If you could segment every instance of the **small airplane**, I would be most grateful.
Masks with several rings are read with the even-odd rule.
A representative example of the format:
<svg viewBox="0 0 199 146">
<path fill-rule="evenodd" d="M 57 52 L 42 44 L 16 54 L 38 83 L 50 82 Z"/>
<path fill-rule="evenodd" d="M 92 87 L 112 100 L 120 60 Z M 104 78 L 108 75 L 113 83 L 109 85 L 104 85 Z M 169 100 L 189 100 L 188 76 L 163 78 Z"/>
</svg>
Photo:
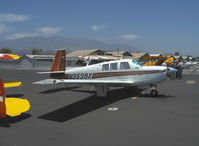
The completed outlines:
<svg viewBox="0 0 199 146">
<path fill-rule="evenodd" d="M 9 59 L 14 60 L 20 59 L 20 56 L 14 54 L 4 53 L 0 53 L 0 59 L 8 59 L 11 60 Z"/>
<path fill-rule="evenodd" d="M 16 87 L 21 85 L 23 83 L 21 82 L 4 82 L 2 81 L 4 80 L 0 79 L 0 119 L 2 118 L 6 118 L 6 116 L 14 117 L 20 115 L 24 112 L 28 111 L 30 108 L 30 104 L 28 100 L 26 99 L 17 98 L 11 97 L 5 97 L 5 88 L 12 87 Z"/>
<path fill-rule="evenodd" d="M 174 61 L 174 57 L 172 57 L 172 56 L 168 58 L 163 56 L 147 56 L 143 59 L 147 62 L 144 63 L 144 65 L 149 66 L 162 65 L 162 63 L 166 63 L 167 67 L 168 66 Z"/>
<path fill-rule="evenodd" d="M 186 61 L 188 62 L 184 62 L 184 68 L 188 68 L 193 67 L 199 64 L 199 62 L 195 61 Z"/>
<path fill-rule="evenodd" d="M 110 87 L 122 87 L 129 88 L 135 86 L 141 89 L 146 89 L 151 88 L 151 96 L 158 96 L 158 93 L 156 84 L 162 82 L 166 79 L 167 67 L 163 66 L 145 66 L 138 61 L 130 59 L 125 59 L 113 61 L 104 62 L 92 65 L 82 67 L 66 69 L 66 63 L 65 50 L 57 50 L 54 60 L 52 64 L 50 72 L 38 72 L 41 74 L 48 74 L 52 79 L 47 79 L 35 82 L 32 84 L 61 84 L 59 83 L 67 84 L 90 85 L 96 89 L 96 96 L 107 97 Z"/>
</svg>

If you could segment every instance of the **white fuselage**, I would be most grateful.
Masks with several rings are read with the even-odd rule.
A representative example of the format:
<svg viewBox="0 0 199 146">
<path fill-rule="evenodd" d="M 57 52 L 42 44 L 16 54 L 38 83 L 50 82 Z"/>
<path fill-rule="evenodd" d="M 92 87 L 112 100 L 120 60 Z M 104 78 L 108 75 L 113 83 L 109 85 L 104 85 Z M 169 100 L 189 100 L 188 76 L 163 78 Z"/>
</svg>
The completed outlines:
<svg viewBox="0 0 199 146">
<path fill-rule="evenodd" d="M 67 75 L 67 79 L 84 80 L 82 79 L 93 80 L 102 80 L 127 81 L 131 81 L 135 84 L 133 85 L 138 85 L 149 84 L 158 83 L 162 81 L 166 78 L 166 67 L 162 66 L 146 66 L 140 65 L 138 62 L 128 59 L 124 60 L 121 60 L 105 62 L 88 66 L 87 66 L 76 68 L 66 70 L 65 73 Z"/>
</svg>

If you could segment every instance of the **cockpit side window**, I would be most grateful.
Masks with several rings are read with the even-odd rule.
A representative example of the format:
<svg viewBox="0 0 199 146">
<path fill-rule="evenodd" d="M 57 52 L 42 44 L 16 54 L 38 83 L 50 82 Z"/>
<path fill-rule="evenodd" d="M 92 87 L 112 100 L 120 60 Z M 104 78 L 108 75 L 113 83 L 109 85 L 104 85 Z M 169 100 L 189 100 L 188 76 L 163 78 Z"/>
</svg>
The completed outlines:
<svg viewBox="0 0 199 146">
<path fill-rule="evenodd" d="M 110 70 L 117 70 L 117 63 L 111 63 L 110 66 Z"/>
<path fill-rule="evenodd" d="M 130 69 L 129 63 L 127 62 L 121 62 L 120 65 L 120 69 L 122 70 L 126 69 Z"/>
<path fill-rule="evenodd" d="M 102 69 L 104 71 L 110 70 L 109 69 L 109 64 L 103 64 Z"/>
</svg>

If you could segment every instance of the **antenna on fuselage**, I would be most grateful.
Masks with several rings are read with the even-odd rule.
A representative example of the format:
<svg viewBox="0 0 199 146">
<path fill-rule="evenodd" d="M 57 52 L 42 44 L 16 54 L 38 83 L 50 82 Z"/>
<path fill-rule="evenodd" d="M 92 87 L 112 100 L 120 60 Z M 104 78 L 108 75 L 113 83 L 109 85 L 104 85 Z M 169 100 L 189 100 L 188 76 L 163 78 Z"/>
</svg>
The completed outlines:
<svg viewBox="0 0 199 146">
<path fill-rule="evenodd" d="M 120 58 L 121 61 L 123 59 L 123 55 L 121 55 Z"/>
<path fill-rule="evenodd" d="M 86 62 L 87 62 L 86 66 L 89 66 L 89 64 L 91 60 L 91 58 L 89 56 L 87 60 Z"/>
</svg>

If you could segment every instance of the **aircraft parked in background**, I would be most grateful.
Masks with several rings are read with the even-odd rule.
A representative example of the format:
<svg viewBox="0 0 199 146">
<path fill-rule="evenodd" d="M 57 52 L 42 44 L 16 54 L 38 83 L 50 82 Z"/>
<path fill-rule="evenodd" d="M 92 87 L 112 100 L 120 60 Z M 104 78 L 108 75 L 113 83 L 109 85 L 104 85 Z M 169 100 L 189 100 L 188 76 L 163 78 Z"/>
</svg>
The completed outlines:
<svg viewBox="0 0 199 146">
<path fill-rule="evenodd" d="M 149 66 L 161 65 L 163 65 L 161 64 L 165 62 L 168 67 L 174 60 L 174 56 L 173 58 L 172 56 L 168 58 L 163 56 L 146 56 L 144 59 L 145 61 L 144 65 Z"/>
<path fill-rule="evenodd" d="M 20 59 L 20 56 L 12 54 L 4 53 L 0 53 L 0 59 L 4 59 L 15 60 Z"/>
<path fill-rule="evenodd" d="M 157 96 L 158 92 L 156 88 L 156 84 L 164 81 L 166 77 L 167 67 L 163 66 L 145 66 L 139 62 L 131 59 L 127 59 L 112 61 L 105 62 L 97 64 L 76 68 L 66 69 L 66 65 L 65 50 L 57 50 L 50 72 L 39 72 L 42 74 L 48 73 L 52 79 L 47 79 L 40 81 L 35 82 L 32 84 L 61 84 L 59 83 L 68 84 L 76 84 L 81 85 L 79 84 L 85 85 L 83 84 L 94 86 L 96 90 L 96 95 L 99 96 L 105 97 L 108 95 L 109 87 L 124 87 L 128 88 L 134 86 L 143 89 L 151 88 L 151 96 Z"/>
<path fill-rule="evenodd" d="M 184 63 L 184 68 L 188 68 L 196 66 L 198 63 L 199 65 L 199 62 L 195 61 L 189 61 Z"/>
</svg>

